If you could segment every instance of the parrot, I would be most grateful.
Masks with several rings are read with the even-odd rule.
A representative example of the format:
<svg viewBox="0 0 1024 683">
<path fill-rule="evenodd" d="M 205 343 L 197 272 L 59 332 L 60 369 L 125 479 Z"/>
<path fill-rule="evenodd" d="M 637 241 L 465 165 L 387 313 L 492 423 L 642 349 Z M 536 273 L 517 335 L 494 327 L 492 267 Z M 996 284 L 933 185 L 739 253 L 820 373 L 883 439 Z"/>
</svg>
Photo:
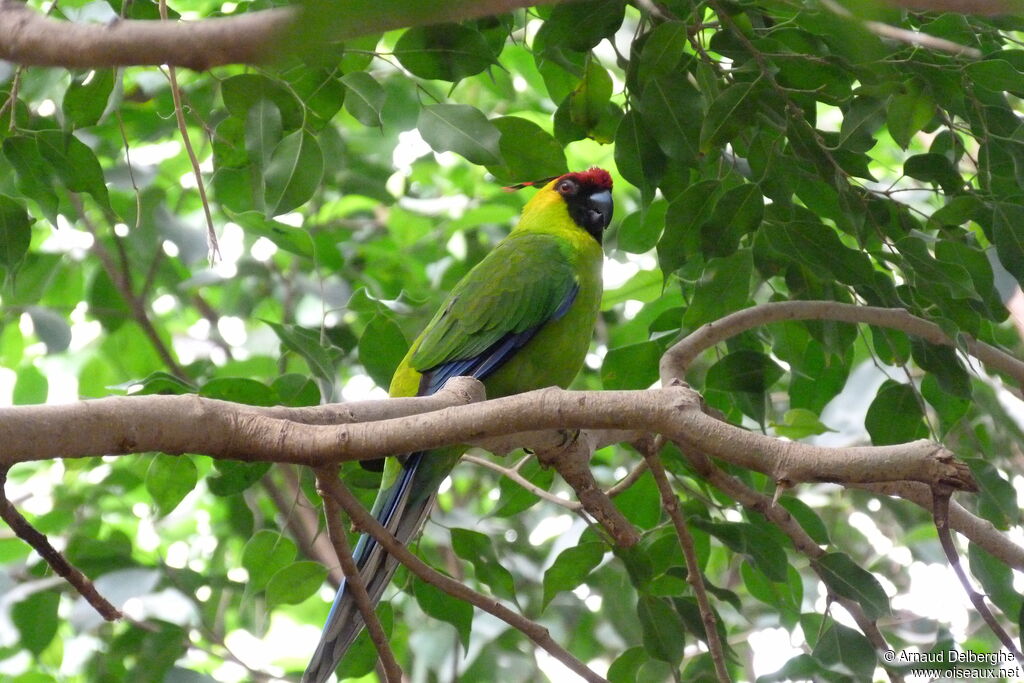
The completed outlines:
<svg viewBox="0 0 1024 683">
<path fill-rule="evenodd" d="M 606 170 L 597 167 L 511 188 L 543 184 L 525 206 L 515 228 L 454 286 L 439 309 L 412 345 L 394 373 L 389 392 L 391 397 L 422 396 L 435 393 L 453 376 L 471 376 L 482 382 L 490 399 L 552 386 L 567 387 L 582 367 L 598 315 L 602 296 L 603 236 L 613 214 L 612 179 Z M 465 446 L 453 446 L 386 459 L 380 489 L 371 512 L 401 543 L 408 544 L 419 532 L 433 506 L 440 487 L 465 450 Z M 343 581 L 330 610 L 317 647 L 303 675 L 302 683 L 325 683 L 364 625 L 357 607 Z M 399 564 L 372 537 L 363 533 L 352 554 L 374 605 L 378 602 Z"/>
</svg>

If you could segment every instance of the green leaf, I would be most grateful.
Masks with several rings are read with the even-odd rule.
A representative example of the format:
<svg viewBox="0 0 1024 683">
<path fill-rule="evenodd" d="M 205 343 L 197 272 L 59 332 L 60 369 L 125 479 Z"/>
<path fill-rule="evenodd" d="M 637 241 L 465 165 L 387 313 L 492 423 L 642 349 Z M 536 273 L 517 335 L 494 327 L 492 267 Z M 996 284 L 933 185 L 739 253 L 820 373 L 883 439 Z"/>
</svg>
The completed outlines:
<svg viewBox="0 0 1024 683">
<path fill-rule="evenodd" d="M 71 341 L 71 329 L 65 317 L 47 308 L 32 306 L 27 309 L 37 338 L 44 343 L 48 354 L 60 353 L 68 349 Z"/>
<path fill-rule="evenodd" d="M 650 473 L 645 473 L 627 489 L 614 498 L 614 504 L 630 522 L 643 529 L 652 529 L 660 521 L 662 513 L 660 498 L 656 482 Z"/>
<path fill-rule="evenodd" d="M 623 116 L 615 133 L 615 149 L 614 153 L 616 165 L 624 179 L 642 189 L 645 194 L 653 194 L 654 186 L 662 176 L 667 159 L 637 110 L 632 109 Z M 619 233 L 619 245 L 622 249 L 636 253 L 642 253 L 653 246 L 662 226 L 653 221 L 651 227 L 645 231 L 646 236 L 652 233 L 654 238 L 648 246 L 644 247 L 646 240 L 638 245 L 626 241 L 624 236 L 626 228 L 624 223 Z M 664 211 L 660 216 L 663 224 Z M 664 204 L 663 199 L 655 203 Z M 644 219 L 643 226 L 649 225 Z"/>
<path fill-rule="evenodd" d="M 90 312 L 102 325 L 106 331 L 115 331 L 128 321 L 131 317 L 131 310 L 119 291 L 111 279 L 106 269 L 102 268 L 97 270 L 88 288 L 87 297 Z"/>
<path fill-rule="evenodd" d="M 904 162 L 903 170 L 907 176 L 924 181 L 938 184 L 946 194 L 955 194 L 962 191 L 964 187 L 964 181 L 950 160 L 944 155 L 933 153 L 913 155 Z"/>
<path fill-rule="evenodd" d="M 639 107 L 648 131 L 655 139 L 666 156 L 687 166 L 696 165 L 699 154 L 700 123 L 703 117 L 699 94 L 682 74 L 674 73 L 661 78 L 654 79 L 645 84 Z"/>
<path fill-rule="evenodd" d="M 269 77 L 257 74 L 239 74 L 230 77 L 221 82 L 221 95 L 225 106 L 232 115 L 243 121 L 247 119 L 249 110 L 261 100 L 265 99 L 271 101 L 280 112 L 283 129 L 287 131 L 297 130 L 303 123 L 302 105 L 287 87 Z"/>
<path fill-rule="evenodd" d="M 249 378 L 233 377 L 219 377 L 208 381 L 198 392 L 200 396 L 250 405 L 259 406 L 272 406 L 277 404 L 277 397 L 271 389 L 261 382 Z"/>
<path fill-rule="evenodd" d="M 606 109 L 612 93 L 612 80 L 607 71 L 594 59 L 587 60 L 583 77 L 577 86 L 569 95 L 569 117 L 573 124 L 589 131 L 598 125 Z"/>
<path fill-rule="evenodd" d="M 823 424 L 815 413 L 802 408 L 787 410 L 781 423 L 771 423 L 777 435 L 796 440 L 812 436 L 834 431 Z"/>
<path fill-rule="evenodd" d="M 753 565 L 772 581 L 779 582 L 786 581 L 789 566 L 785 550 L 775 539 L 761 527 L 747 522 L 712 522 L 700 517 L 691 517 L 690 524 L 714 536 L 733 551 L 741 553 L 749 557 Z"/>
<path fill-rule="evenodd" d="M 333 399 L 335 378 L 334 361 L 329 351 L 329 347 L 325 346 L 326 342 L 318 332 L 295 325 L 283 325 L 268 321 L 263 321 L 272 328 L 284 347 L 300 355 L 306 362 L 310 370 L 321 382 L 321 392 L 328 401 Z"/>
<path fill-rule="evenodd" d="M 887 122 L 887 127 L 892 138 L 901 148 L 906 149 L 914 135 L 930 122 L 934 115 L 935 109 L 935 104 L 928 96 L 915 94 L 903 94 L 892 97 L 886 110 Z"/>
<path fill-rule="evenodd" d="M 282 124 L 280 112 L 272 101 L 265 99 L 260 99 L 249 109 L 245 121 L 245 148 L 251 160 L 262 168 L 270 162 L 274 149 L 280 142 L 282 138 Z"/>
<path fill-rule="evenodd" d="M 319 390 L 314 382 L 306 376 L 295 373 L 289 373 L 276 378 L 270 387 L 278 396 L 280 404 L 293 407 L 314 406 L 321 404 Z"/>
<path fill-rule="evenodd" d="M 795 261 L 814 271 L 825 270 L 841 282 L 852 285 L 871 285 L 874 280 L 874 269 L 866 254 L 846 247 L 832 229 L 820 223 L 797 220 L 785 223 L 767 222 L 761 227 L 761 231 L 778 254 Z"/>
<path fill-rule="evenodd" d="M 637 683 L 640 679 L 638 677 L 641 667 L 648 659 L 647 651 L 642 647 L 636 646 L 626 650 L 613 661 L 607 672 L 608 683 Z"/>
<path fill-rule="evenodd" d="M 276 573 L 288 566 L 295 560 L 297 553 L 297 547 L 291 539 L 277 532 L 266 529 L 259 531 L 246 542 L 242 552 L 241 564 L 248 572 L 248 586 L 253 590 L 262 590 Z"/>
<path fill-rule="evenodd" d="M 890 613 L 889 600 L 883 588 L 873 574 L 855 563 L 847 554 L 839 552 L 827 553 L 814 561 L 819 571 L 819 575 L 831 592 L 860 604 L 869 619 L 875 620 Z"/>
<path fill-rule="evenodd" d="M 12 394 L 12 404 L 17 405 L 46 404 L 49 389 L 47 377 L 34 365 L 26 365 L 18 370 Z"/>
<path fill-rule="evenodd" d="M 57 590 L 41 590 L 33 593 L 26 598 L 14 604 L 11 608 L 10 616 L 20 635 L 20 644 L 31 653 L 38 656 L 45 650 L 56 636 L 60 622 L 57 612 L 59 604 L 60 594 Z"/>
<path fill-rule="evenodd" d="M 638 301 L 644 303 L 649 303 L 658 299 L 664 290 L 664 279 L 660 270 L 656 268 L 649 270 L 640 270 L 625 283 L 616 289 L 604 291 L 601 304 L 601 310 L 605 311 L 628 301 Z"/>
<path fill-rule="evenodd" d="M 994 205 L 992 232 L 991 238 L 996 248 L 1000 263 L 1015 277 L 1018 283 L 1024 283 L 1024 207 L 1017 203 L 1005 202 L 999 202 Z"/>
<path fill-rule="evenodd" d="M 472 106 L 459 104 L 437 104 L 423 107 L 418 118 L 417 127 L 425 141 L 437 152 L 450 151 L 461 155 L 471 162 L 480 165 L 497 165 L 502 163 L 499 147 L 500 132 L 479 110 Z"/>
<path fill-rule="evenodd" d="M 269 607 L 284 604 L 298 604 L 315 594 L 321 586 L 327 575 L 327 569 L 318 562 L 308 561 L 298 561 L 277 571 L 268 582 L 266 590 L 266 600 Z"/>
<path fill-rule="evenodd" d="M 7 196 L 0 194 L 0 265 L 6 269 L 8 277 L 12 276 L 21 265 L 28 251 L 30 245 L 32 220 L 25 208 L 18 202 Z"/>
<path fill-rule="evenodd" d="M 408 350 L 409 346 L 400 328 L 391 318 L 378 315 L 371 319 L 359 340 L 359 359 L 369 375 L 379 387 L 388 387 L 396 369 Z"/>
<path fill-rule="evenodd" d="M 207 486 L 212 494 L 223 497 L 233 495 L 246 490 L 262 478 L 271 467 L 271 463 L 267 462 L 251 463 L 219 459 L 214 461 L 214 468 L 218 473 L 214 476 L 210 477 L 206 480 Z"/>
<path fill-rule="evenodd" d="M 67 189 L 74 192 L 83 192 L 91 194 L 96 201 L 105 206 L 109 206 L 109 199 L 103 171 L 93 151 L 85 144 L 72 134 L 54 130 L 44 130 L 37 133 L 39 149 L 42 155 L 50 164 Z"/>
<path fill-rule="evenodd" d="M 401 65 L 420 78 L 443 80 L 454 82 L 481 72 L 495 61 L 491 47 L 480 32 L 462 24 L 438 24 L 438 25 L 414 27 L 406 30 L 395 44 L 394 53 Z"/>
<path fill-rule="evenodd" d="M 277 216 L 291 211 L 299 207 L 310 199 L 318 188 L 323 177 L 324 167 L 323 153 L 316 139 L 302 130 L 286 135 L 274 149 L 264 174 L 266 211 L 268 217 Z"/>
<path fill-rule="evenodd" d="M 684 192 L 669 203 L 664 231 L 657 245 L 658 256 L 661 269 L 666 274 L 672 273 L 684 264 L 690 256 L 700 252 L 700 227 L 711 214 L 717 199 L 717 190 L 720 185 L 717 181 L 705 180 L 689 186 Z"/>
<path fill-rule="evenodd" d="M 539 502 L 540 498 L 507 477 L 502 477 L 499 483 L 499 496 L 498 503 L 493 513 L 497 517 L 512 517 L 517 515 Z M 520 475 L 532 484 L 543 490 L 549 490 L 554 480 L 554 470 L 542 468 L 535 459 L 530 459 L 519 471 Z"/>
<path fill-rule="evenodd" d="M 81 128 L 95 125 L 100 119 L 106 108 L 115 84 L 115 69 L 106 68 L 91 71 L 83 78 L 73 80 L 64 95 L 62 107 L 65 116 L 73 128 Z"/>
<path fill-rule="evenodd" d="M 641 594 L 637 606 L 637 612 L 643 631 L 643 645 L 651 657 L 667 662 L 674 666 L 678 666 L 682 660 L 685 644 L 683 636 L 684 628 L 680 616 L 666 599 Z"/>
<path fill-rule="evenodd" d="M 26 198 L 30 198 L 38 204 L 42 212 L 53 225 L 57 223 L 57 211 L 59 203 L 54 187 L 53 170 L 42 156 L 35 136 L 23 135 L 12 135 L 3 141 L 3 154 L 17 173 L 17 188 Z"/>
<path fill-rule="evenodd" d="M 829 627 L 818 640 L 811 655 L 820 662 L 830 666 L 840 664 L 856 675 L 858 680 L 870 680 L 877 664 L 874 648 L 864 635 L 855 630 L 830 621 Z"/>
<path fill-rule="evenodd" d="M 582 584 L 590 573 L 599 565 L 605 555 L 606 547 L 604 543 L 593 541 L 570 547 L 560 553 L 551 566 L 545 571 L 543 579 L 543 596 L 542 605 L 544 609 L 559 592 L 573 590 Z"/>
<path fill-rule="evenodd" d="M 609 350 L 602 364 L 601 374 L 602 384 L 605 390 L 615 390 L 646 389 L 656 382 L 658 377 L 658 364 L 663 351 L 660 345 L 652 340 Z"/>
<path fill-rule="evenodd" d="M 644 210 L 632 213 L 623 220 L 616 234 L 618 248 L 624 251 L 637 254 L 645 253 L 657 245 L 660 236 L 665 224 L 668 207 L 668 203 L 662 199 L 657 199 Z M 617 161 L 621 173 L 622 166 L 617 157 Z"/>
<path fill-rule="evenodd" d="M 498 557 L 490 537 L 479 532 L 454 527 L 451 531 L 452 548 L 456 555 L 472 564 L 478 580 L 487 585 L 496 596 L 515 601 L 516 596 L 513 576 Z"/>
<path fill-rule="evenodd" d="M 742 309 L 748 303 L 751 278 L 753 274 L 753 260 L 751 250 L 742 249 L 727 257 L 712 258 L 706 265 L 696 286 L 692 299 L 683 317 L 683 323 L 687 328 L 694 329 L 704 324 L 718 319 L 729 313 Z"/>
<path fill-rule="evenodd" d="M 779 498 L 779 504 L 788 511 L 815 542 L 821 545 L 829 545 L 830 539 L 827 528 L 817 513 L 808 505 L 800 499 L 792 496 L 784 496 Z"/>
<path fill-rule="evenodd" d="M 463 647 L 468 647 L 473 614 L 473 607 L 468 603 L 448 595 L 434 586 L 416 578 L 413 582 L 414 593 L 418 604 L 427 615 L 450 624 L 455 627 Z"/>
<path fill-rule="evenodd" d="M 706 379 L 706 386 L 713 389 L 753 393 L 762 393 L 768 390 L 784 373 L 783 369 L 766 354 L 748 349 L 741 349 L 725 356 L 709 368 Z"/>
<path fill-rule="evenodd" d="M 556 5 L 548 19 L 543 23 L 535 39 L 535 50 L 538 45 L 544 50 L 565 48 L 579 52 L 589 51 L 605 38 L 611 37 L 622 24 L 625 4 L 624 0 L 584 0 L 584 1 Z"/>
<path fill-rule="evenodd" d="M 732 140 L 737 133 L 750 123 L 756 110 L 756 103 L 752 104 L 746 100 L 752 93 L 757 82 L 736 82 L 718 94 L 709 107 L 700 129 L 699 146 L 701 153 L 706 153 L 712 149 Z"/>
<path fill-rule="evenodd" d="M 645 83 L 652 79 L 671 74 L 679 63 L 681 59 L 688 40 L 688 27 L 683 21 L 667 21 L 655 27 L 648 35 L 639 58 L 638 77 L 641 83 Z"/>
<path fill-rule="evenodd" d="M 340 80 L 348 90 L 344 104 L 347 111 L 357 120 L 366 126 L 377 127 L 382 126 L 381 114 L 386 98 L 386 92 L 372 76 L 364 71 L 357 71 L 343 75 Z"/>
<path fill-rule="evenodd" d="M 196 466 L 188 455 L 173 456 L 157 453 L 151 461 L 146 473 L 146 488 L 156 505 L 159 517 L 167 516 L 195 487 L 198 479 Z"/>
<path fill-rule="evenodd" d="M 501 164 L 488 165 L 487 170 L 501 182 L 516 183 L 560 175 L 568 171 L 564 149 L 553 136 L 531 121 L 517 116 L 504 116 L 492 120 L 491 123 L 500 133 L 499 145 L 500 155 L 503 161 Z"/>
<path fill-rule="evenodd" d="M 340 671 L 344 671 L 347 677 L 356 678 L 364 677 L 373 672 L 379 660 L 379 656 L 376 648 L 368 632 L 364 627 L 336 668 Z M 389 602 L 381 602 L 376 607 L 377 616 L 386 635 L 390 637 L 393 631 L 394 623 L 394 611 Z"/>
<path fill-rule="evenodd" d="M 879 389 L 867 412 L 865 419 L 865 426 L 871 437 L 873 444 L 878 446 L 903 443 L 929 436 L 919 400 L 913 387 L 887 380 Z"/>
<path fill-rule="evenodd" d="M 758 186 L 748 183 L 744 183 L 725 192 L 718 200 L 710 218 L 701 228 L 701 239 L 704 253 L 725 256 L 733 254 L 738 248 L 741 238 L 756 231 L 762 221 L 764 213 L 764 199 Z"/>
</svg>

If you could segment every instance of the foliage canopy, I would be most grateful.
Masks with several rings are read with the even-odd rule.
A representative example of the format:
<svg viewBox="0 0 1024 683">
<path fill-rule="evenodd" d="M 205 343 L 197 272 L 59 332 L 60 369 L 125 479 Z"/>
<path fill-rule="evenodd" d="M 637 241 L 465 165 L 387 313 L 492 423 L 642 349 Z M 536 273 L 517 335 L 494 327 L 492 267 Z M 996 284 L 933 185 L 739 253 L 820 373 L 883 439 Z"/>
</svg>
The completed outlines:
<svg viewBox="0 0 1024 683">
<path fill-rule="evenodd" d="M 328 7 L 310 4 L 276 64 L 178 73 L 184 120 L 202 175 L 220 251 L 210 262 L 204 208 L 165 70 L 21 69 L 1 62 L 0 266 L 4 273 L 0 328 L 0 378 L 14 405 L 134 393 L 190 393 L 257 405 L 304 405 L 376 395 L 447 290 L 507 231 L 531 191 L 503 192 L 501 186 L 595 165 L 613 170 L 618 213 L 605 247 L 610 264 L 600 329 L 579 389 L 645 389 L 657 381 L 659 356 L 681 335 L 758 302 L 809 299 L 905 308 L 962 341 L 966 335 L 1012 351 L 1022 347 L 1003 302 L 1024 276 L 1024 57 L 1021 19 L 918 13 L 862 2 L 586 0 L 440 26 L 417 27 L 335 43 L 318 41 L 332 26 Z M 300 671 L 326 611 L 325 570 L 292 535 L 319 501 L 309 472 L 188 455 L 151 455 L 20 464 L 10 474 L 7 493 L 98 587 L 152 626 L 101 623 L 18 538 L 0 538 L 4 615 L 0 675 L 21 681 L 242 680 L 251 676 L 237 661 L 277 676 Z M 738 679 L 870 680 L 884 666 L 872 643 L 826 594 L 856 601 L 893 648 L 994 650 L 999 645 L 974 613 L 947 619 L 913 599 L 912 585 L 942 560 L 930 513 L 901 499 L 828 485 L 800 486 L 778 500 L 827 554 L 811 561 L 773 524 L 700 478 L 678 450 L 668 445 L 661 455 L 674 480 L 726 640 L 730 667 Z M 633 550 L 616 549 L 596 529 L 489 468 L 471 462 L 458 467 L 417 550 L 428 562 L 538 619 L 572 652 L 614 681 L 714 680 L 704 630 L 675 537 L 648 472 L 614 499 L 644 538 Z M 982 492 L 957 501 L 1020 542 L 1020 430 L 1002 382 L 959 354 L 891 330 L 824 321 L 788 321 L 744 332 L 701 356 L 686 379 L 731 422 L 790 439 L 821 438 L 836 446 L 936 438 L 969 464 Z M 402 572 L 380 614 L 400 660 L 415 680 L 537 680 L 553 666 L 514 631 Z M 964 540 L 969 567 L 1006 624 L 1018 621 L 1022 604 L 1007 564 Z M 52 12 L 79 21 L 158 17 L 154 3 L 64 0 Z M 591 464 L 600 483 L 611 486 L 641 460 L 630 446 L 598 450 Z M 775 677 L 754 646 L 775 628 L 801 648 Z M 194 3 L 170 7 L 193 18 L 258 11 L 271 3 Z M 364 635 L 346 658 L 347 673 L 372 678 L 375 653 Z M 527 456 L 517 472 L 542 490 L 565 493 L 555 475 Z M 349 463 L 341 474 L 365 502 L 373 499 L 377 476 Z M 765 476 L 723 464 L 726 472 L 770 498 L 775 484 Z"/>
</svg>

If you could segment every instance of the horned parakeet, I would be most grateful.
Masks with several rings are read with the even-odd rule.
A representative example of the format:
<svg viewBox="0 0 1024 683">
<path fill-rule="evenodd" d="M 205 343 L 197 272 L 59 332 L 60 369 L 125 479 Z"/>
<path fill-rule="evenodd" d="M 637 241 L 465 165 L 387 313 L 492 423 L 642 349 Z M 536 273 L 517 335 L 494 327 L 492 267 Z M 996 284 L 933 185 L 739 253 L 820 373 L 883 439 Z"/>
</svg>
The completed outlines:
<svg viewBox="0 0 1024 683">
<path fill-rule="evenodd" d="M 612 179 L 604 169 L 594 168 L 553 178 L 532 196 L 514 230 L 456 284 L 442 306 L 412 345 L 393 376 L 389 394 L 397 397 L 433 394 L 452 376 L 471 376 L 483 381 L 489 399 L 551 386 L 567 386 L 582 367 L 595 324 L 601 298 L 602 236 L 613 215 Z M 434 502 L 439 487 L 459 459 L 464 448 L 455 446 L 434 451 L 414 453 L 387 459 L 380 491 L 372 509 L 373 515 L 403 543 L 408 543 L 419 531 Z M 318 646 L 304 674 L 303 683 L 322 683 L 327 680 L 364 624 L 356 606 L 343 583 L 331 608 Z M 353 553 L 373 603 L 377 603 L 398 565 L 370 536 L 362 535 Z"/>
</svg>

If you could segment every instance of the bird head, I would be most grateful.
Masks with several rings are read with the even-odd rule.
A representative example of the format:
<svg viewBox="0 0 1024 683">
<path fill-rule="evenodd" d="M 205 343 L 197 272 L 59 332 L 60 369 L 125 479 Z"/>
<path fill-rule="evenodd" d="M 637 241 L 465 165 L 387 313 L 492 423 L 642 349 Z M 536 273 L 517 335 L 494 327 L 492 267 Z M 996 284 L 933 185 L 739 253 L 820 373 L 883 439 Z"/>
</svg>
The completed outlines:
<svg viewBox="0 0 1024 683">
<path fill-rule="evenodd" d="M 566 203 L 570 216 L 577 225 L 587 231 L 600 243 L 604 232 L 611 220 L 614 206 L 611 192 L 612 182 L 610 174 L 603 169 L 595 167 L 585 171 L 564 174 L 553 180 L 546 189 L 550 189 L 558 193 Z"/>
<path fill-rule="evenodd" d="M 569 173 L 532 182 L 526 182 L 504 188 L 510 191 L 532 186 L 544 186 L 528 203 L 523 214 L 524 219 L 536 212 L 545 212 L 558 205 L 564 206 L 569 216 L 575 225 L 587 232 L 600 244 L 604 231 L 608 226 L 613 215 L 612 182 L 610 174 L 604 170 L 596 167 L 585 171 Z M 530 225 L 531 221 L 523 220 L 520 225 Z"/>
</svg>

